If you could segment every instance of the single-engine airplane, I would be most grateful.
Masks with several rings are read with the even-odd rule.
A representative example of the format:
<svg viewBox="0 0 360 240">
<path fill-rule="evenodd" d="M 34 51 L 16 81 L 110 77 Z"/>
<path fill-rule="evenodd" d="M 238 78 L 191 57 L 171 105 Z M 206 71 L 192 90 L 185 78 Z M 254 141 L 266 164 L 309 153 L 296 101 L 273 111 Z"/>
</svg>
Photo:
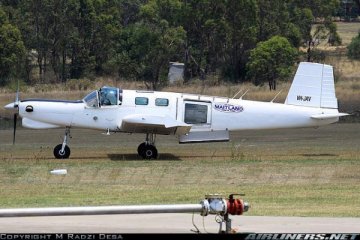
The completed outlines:
<svg viewBox="0 0 360 240">
<path fill-rule="evenodd" d="M 272 129 L 285 128 L 316 127 L 337 122 L 339 117 L 349 115 L 345 113 L 339 113 L 337 99 L 335 93 L 333 67 L 329 65 L 305 62 L 301 62 L 298 68 L 284 104 L 280 103 L 253 101 L 222 97 L 208 96 L 181 93 L 135 90 L 124 90 L 112 87 L 103 87 L 90 93 L 81 100 L 73 101 L 38 99 L 28 99 L 20 101 L 17 93 L 15 102 L 6 105 L 5 109 L 17 109 L 19 114 L 22 118 L 22 125 L 27 128 L 38 129 L 65 128 L 63 142 L 55 147 L 53 152 L 55 157 L 61 159 L 69 158 L 70 152 L 68 141 L 71 128 L 82 128 L 102 130 L 108 133 L 113 132 L 141 133 L 146 134 L 145 141 L 138 146 L 138 154 L 145 159 L 157 158 L 158 152 L 155 146 L 155 134 L 177 135 L 180 143 L 208 142 L 213 141 L 229 141 L 229 131 L 235 131 L 253 129 Z M 14 124 L 14 139 L 16 126 Z M 16 122 L 16 114 L 13 121 Z"/>
</svg>

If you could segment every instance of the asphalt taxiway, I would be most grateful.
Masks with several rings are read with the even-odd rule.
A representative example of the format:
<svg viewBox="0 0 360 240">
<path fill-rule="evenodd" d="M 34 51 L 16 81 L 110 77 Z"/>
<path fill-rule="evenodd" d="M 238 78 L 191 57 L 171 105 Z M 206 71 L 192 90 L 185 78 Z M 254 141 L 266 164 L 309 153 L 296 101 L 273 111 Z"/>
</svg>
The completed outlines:
<svg viewBox="0 0 360 240">
<path fill-rule="evenodd" d="M 40 217 L 22 217 L 0 218 L 0 233 L 101 233 L 193 233 L 197 229 L 202 233 L 217 233 L 219 229 L 219 225 L 215 220 L 215 216 L 210 216 L 203 218 L 199 214 L 195 214 L 193 220 L 193 214 L 132 214 L 128 215 L 105 215 L 83 216 Z M 314 217 L 274 217 L 252 216 L 231 216 L 232 222 L 232 227 L 236 232 L 276 233 L 356 233 L 360 232 L 360 218 L 336 218 Z"/>
</svg>

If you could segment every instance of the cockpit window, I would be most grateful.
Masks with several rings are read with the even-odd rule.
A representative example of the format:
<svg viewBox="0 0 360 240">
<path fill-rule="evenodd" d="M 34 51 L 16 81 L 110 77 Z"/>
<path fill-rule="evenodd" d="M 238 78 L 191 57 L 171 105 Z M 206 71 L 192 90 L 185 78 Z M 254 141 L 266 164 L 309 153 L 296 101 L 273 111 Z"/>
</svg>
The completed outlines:
<svg viewBox="0 0 360 240">
<path fill-rule="evenodd" d="M 100 105 L 104 106 L 109 105 L 118 105 L 118 90 L 117 88 L 109 87 L 104 87 L 99 90 L 100 104 Z"/>
<path fill-rule="evenodd" d="M 98 107 L 99 105 L 98 97 L 97 95 L 97 91 L 94 91 L 90 93 L 83 99 L 87 106 L 90 107 Z"/>
<path fill-rule="evenodd" d="M 83 100 L 89 108 L 90 107 L 110 106 L 113 105 L 121 105 L 122 101 L 122 90 L 117 88 L 111 87 L 104 87 L 97 91 L 93 91 L 83 98 Z"/>
</svg>

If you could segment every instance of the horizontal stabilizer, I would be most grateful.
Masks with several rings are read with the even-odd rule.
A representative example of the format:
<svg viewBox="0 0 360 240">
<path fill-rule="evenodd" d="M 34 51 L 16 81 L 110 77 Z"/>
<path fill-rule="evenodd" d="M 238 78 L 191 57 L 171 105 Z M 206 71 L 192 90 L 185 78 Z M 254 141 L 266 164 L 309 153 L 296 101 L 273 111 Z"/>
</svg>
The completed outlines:
<svg viewBox="0 0 360 240">
<path fill-rule="evenodd" d="M 311 118 L 319 120 L 323 120 L 328 119 L 340 117 L 350 115 L 346 113 L 336 113 L 334 114 L 324 114 L 312 115 Z"/>
</svg>

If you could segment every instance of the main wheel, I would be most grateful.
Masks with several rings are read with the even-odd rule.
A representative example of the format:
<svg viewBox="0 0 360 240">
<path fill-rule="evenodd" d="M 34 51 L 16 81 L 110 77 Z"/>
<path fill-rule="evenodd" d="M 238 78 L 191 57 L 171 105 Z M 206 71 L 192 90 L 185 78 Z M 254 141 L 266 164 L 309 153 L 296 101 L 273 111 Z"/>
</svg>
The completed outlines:
<svg viewBox="0 0 360 240">
<path fill-rule="evenodd" d="M 143 143 L 141 143 L 138 147 L 137 151 L 139 156 L 142 156 L 143 157 L 145 153 L 145 149 L 147 145 L 144 141 Z"/>
<path fill-rule="evenodd" d="M 146 159 L 156 159 L 158 155 L 158 152 L 155 146 L 151 145 L 146 145 L 145 150 L 143 154 L 143 158 Z"/>
<path fill-rule="evenodd" d="M 66 145 L 63 152 L 62 150 L 61 152 L 62 147 L 62 144 L 57 145 L 54 149 L 53 153 L 54 153 L 55 158 L 60 159 L 65 159 L 69 158 L 70 154 L 70 148 Z"/>
<path fill-rule="evenodd" d="M 140 148 L 139 155 L 145 159 L 156 159 L 158 155 L 158 152 L 155 146 L 151 145 L 144 144 L 143 146 L 142 144 L 138 147 Z"/>
</svg>

